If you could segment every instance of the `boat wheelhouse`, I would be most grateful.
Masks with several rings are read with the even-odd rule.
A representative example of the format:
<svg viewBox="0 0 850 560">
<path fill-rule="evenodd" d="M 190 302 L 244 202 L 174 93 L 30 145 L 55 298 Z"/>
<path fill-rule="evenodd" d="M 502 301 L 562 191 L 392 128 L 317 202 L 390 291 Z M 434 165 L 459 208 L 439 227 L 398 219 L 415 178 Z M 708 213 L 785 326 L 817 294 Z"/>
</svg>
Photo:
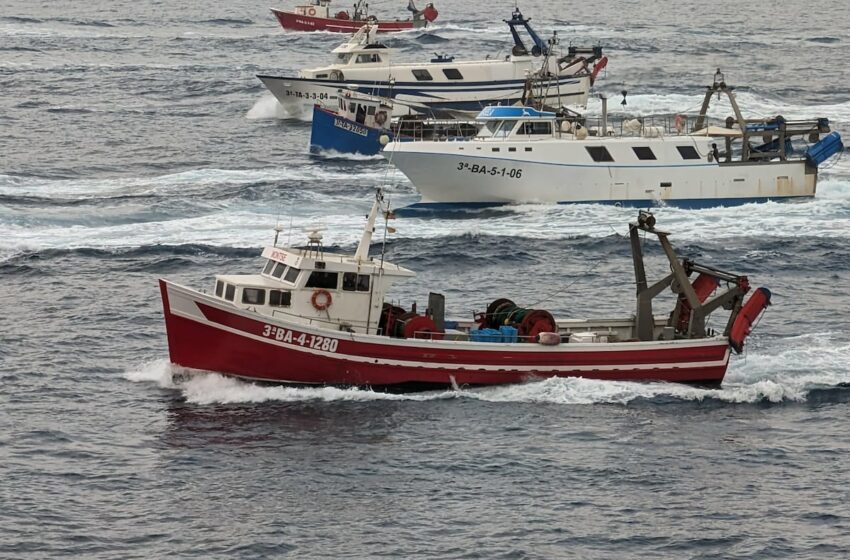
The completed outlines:
<svg viewBox="0 0 850 560">
<path fill-rule="evenodd" d="M 645 211 L 628 227 L 638 295 L 634 315 L 610 319 L 555 319 L 547 310 L 526 308 L 500 297 L 469 319 L 448 320 L 445 315 L 445 298 L 430 292 L 426 309 L 418 312 L 415 303 L 407 310 L 388 300 L 389 289 L 396 281 L 414 276 L 412 271 L 368 254 L 377 216 L 388 211 L 379 192 L 370 212 L 359 244 L 353 256 L 324 252 L 319 231 L 311 232 L 308 247 L 301 249 L 272 246 L 264 249 L 260 274 L 216 276 L 213 294 L 208 294 L 164 280 L 160 282 L 171 363 L 181 367 L 264 381 L 303 384 L 411 388 L 514 383 L 549 377 L 583 377 L 607 380 L 658 381 L 719 384 L 726 373 L 731 349 L 740 352 L 758 316 L 770 302 L 770 292 L 761 287 L 743 302 L 750 289 L 748 278 L 678 257 L 666 233 L 655 228 L 655 217 Z M 657 237 L 669 262 L 669 274 L 651 283 L 644 266 L 642 235 Z M 663 316 L 655 315 L 656 298 L 670 287 L 672 312 Z M 713 329 L 708 320 L 719 309 L 729 310 L 728 318 Z"/>
<path fill-rule="evenodd" d="M 819 164 L 844 148 L 838 133 L 831 131 L 828 119 L 791 120 L 780 117 L 748 119 L 741 113 L 732 91 L 721 78 L 707 89 L 700 113 L 690 118 L 686 116 L 609 120 L 604 99 L 602 118 L 594 122 L 575 113 L 556 113 L 516 107 L 489 106 L 477 116 L 482 129 L 475 138 L 388 144 L 383 153 L 408 177 L 423 197 L 412 209 L 497 205 L 520 202 L 562 203 L 610 203 L 644 207 L 663 203 L 685 207 L 701 207 L 814 197 Z M 727 95 L 734 112 L 721 127 L 710 123 L 706 114 L 713 95 Z"/>
<path fill-rule="evenodd" d="M 310 119 L 314 103 L 335 103 L 338 90 L 353 89 L 365 94 L 393 99 L 395 116 L 417 113 L 438 117 L 472 116 L 488 105 L 498 102 L 510 105 L 522 103 L 529 80 L 537 76 L 546 76 L 547 85 L 541 101 L 553 106 L 584 105 L 587 100 L 588 90 L 607 61 L 600 46 L 586 49 L 569 48 L 564 57 L 559 54 L 556 41 L 543 41 L 521 14 L 517 9 L 510 20 L 506 20 L 515 41 L 511 53 L 502 58 L 462 61 L 447 55 L 437 55 L 428 62 L 410 63 L 395 61 L 395 50 L 375 40 L 372 26 L 364 25 L 348 42 L 332 50 L 335 57 L 331 64 L 317 68 L 300 70 L 297 77 L 261 75 L 257 76 L 290 114 Z M 529 48 L 523 41 L 519 29 L 532 38 Z"/>
</svg>

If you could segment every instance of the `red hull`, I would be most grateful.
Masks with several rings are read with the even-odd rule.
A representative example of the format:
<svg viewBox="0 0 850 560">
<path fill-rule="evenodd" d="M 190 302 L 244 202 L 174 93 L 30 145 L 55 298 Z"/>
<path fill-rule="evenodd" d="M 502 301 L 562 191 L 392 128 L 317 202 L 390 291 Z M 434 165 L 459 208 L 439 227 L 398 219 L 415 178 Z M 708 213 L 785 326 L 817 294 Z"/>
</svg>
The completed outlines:
<svg viewBox="0 0 850 560">
<path fill-rule="evenodd" d="M 573 377 L 608 380 L 649 381 L 718 384 L 722 381 L 728 364 L 729 348 L 725 341 L 714 340 L 670 343 L 627 343 L 542 347 L 532 344 L 492 345 L 477 343 L 443 343 L 432 341 L 408 341 L 322 330 L 279 322 L 227 307 L 202 294 L 160 281 L 171 362 L 179 366 L 222 373 L 250 379 L 287 383 L 386 386 L 403 384 L 468 385 L 488 385 L 524 382 L 530 378 Z"/>
<path fill-rule="evenodd" d="M 274 14 L 283 28 L 288 30 L 303 31 L 324 31 L 346 33 L 353 33 L 360 29 L 366 22 L 361 20 L 349 20 L 300 15 L 290 12 L 281 11 L 272 9 Z M 377 21 L 377 32 L 395 32 L 413 29 L 415 26 L 413 20 L 397 20 L 393 21 Z M 426 24 L 423 20 L 422 28 Z"/>
</svg>

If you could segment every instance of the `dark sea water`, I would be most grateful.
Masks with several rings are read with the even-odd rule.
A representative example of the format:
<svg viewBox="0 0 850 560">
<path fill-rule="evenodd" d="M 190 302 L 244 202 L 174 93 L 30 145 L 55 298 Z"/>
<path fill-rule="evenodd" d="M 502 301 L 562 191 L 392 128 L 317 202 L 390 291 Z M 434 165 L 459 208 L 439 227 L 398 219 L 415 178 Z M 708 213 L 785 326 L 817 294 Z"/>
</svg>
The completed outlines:
<svg viewBox="0 0 850 560">
<path fill-rule="evenodd" d="M 303 227 L 322 223 L 328 245 L 352 251 L 376 185 L 385 185 L 396 207 L 417 201 L 413 186 L 379 160 L 312 158 L 306 152 L 310 125 L 286 118 L 253 75 L 290 72 L 323 62 L 340 35 L 283 33 L 263 2 L 182 3 L 145 0 L 79 3 L 5 0 L 0 11 L 0 557 L 5 559 L 78 558 L 322 558 L 850 559 L 850 157 L 828 162 L 814 201 L 692 211 L 661 209 L 656 215 L 684 255 L 745 273 L 774 292 L 774 300 L 742 355 L 734 358 L 722 389 L 564 379 L 501 388 L 393 395 L 352 390 L 261 387 L 217 376 L 172 382 L 157 285 L 160 276 L 208 289 L 215 273 L 256 271 L 259 247 L 272 241 L 275 223 L 292 224 L 293 243 L 305 242 Z M 850 16 L 843 1 L 765 3 L 611 0 L 572 4 L 539 0 L 521 3 L 542 34 L 558 28 L 563 43 L 604 45 L 612 61 L 597 87 L 612 96 L 627 88 L 630 114 L 693 110 L 717 67 L 722 67 L 748 115 L 827 116 L 850 139 Z M 540 306 L 566 317 L 630 313 L 633 289 L 625 230 L 633 211 L 591 205 L 554 207 L 527 205 L 457 216 L 398 219 L 388 258 L 419 272 L 392 295 L 406 305 L 435 288 L 445 292 L 451 315 L 466 315 L 500 296 L 531 303 L 566 290 Z M 387 38 L 414 61 L 437 51 L 469 57 L 505 51 L 511 2 L 440 2 L 437 27 Z M 405 2 L 372 1 L 372 12 L 401 16 Z M 664 269 L 657 250 L 651 258 L 659 275 Z"/>
</svg>

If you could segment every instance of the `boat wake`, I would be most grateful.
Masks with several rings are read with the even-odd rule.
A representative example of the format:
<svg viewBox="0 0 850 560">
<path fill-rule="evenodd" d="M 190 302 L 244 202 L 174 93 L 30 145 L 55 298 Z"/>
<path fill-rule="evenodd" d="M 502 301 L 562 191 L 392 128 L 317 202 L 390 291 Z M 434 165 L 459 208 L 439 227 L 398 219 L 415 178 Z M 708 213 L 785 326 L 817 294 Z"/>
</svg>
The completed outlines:
<svg viewBox="0 0 850 560">
<path fill-rule="evenodd" d="M 671 403 L 714 401 L 729 404 L 807 402 L 813 394 L 831 390 L 850 391 L 850 371 L 845 366 L 850 356 L 850 340 L 842 339 L 834 333 L 816 333 L 774 340 L 771 348 L 765 347 L 732 360 L 729 371 L 721 388 L 713 389 L 670 383 L 644 383 L 601 381 L 578 378 L 555 378 L 515 385 L 401 394 L 380 393 L 366 389 L 326 387 L 307 388 L 259 385 L 216 374 L 192 374 L 181 368 L 172 365 L 165 359 L 154 360 L 124 374 L 125 379 L 134 382 L 151 383 L 161 388 L 179 391 L 187 402 L 199 405 L 272 402 L 309 402 L 428 401 L 454 399 L 466 399 L 497 403 L 525 403 L 563 405 L 613 404 L 624 405 L 639 401 L 660 405 Z"/>
</svg>

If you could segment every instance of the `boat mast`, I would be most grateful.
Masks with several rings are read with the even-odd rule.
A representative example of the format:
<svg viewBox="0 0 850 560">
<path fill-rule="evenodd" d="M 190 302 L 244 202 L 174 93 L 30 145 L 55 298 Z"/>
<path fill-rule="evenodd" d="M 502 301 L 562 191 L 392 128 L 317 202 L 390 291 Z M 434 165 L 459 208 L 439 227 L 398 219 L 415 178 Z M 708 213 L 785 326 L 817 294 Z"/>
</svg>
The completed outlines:
<svg viewBox="0 0 850 560">
<path fill-rule="evenodd" d="M 383 197 L 382 192 L 378 190 L 375 197 L 375 201 L 367 218 L 367 222 L 362 237 L 355 254 L 355 260 L 362 262 L 368 260 L 368 254 L 374 229 L 375 222 Z"/>
</svg>

